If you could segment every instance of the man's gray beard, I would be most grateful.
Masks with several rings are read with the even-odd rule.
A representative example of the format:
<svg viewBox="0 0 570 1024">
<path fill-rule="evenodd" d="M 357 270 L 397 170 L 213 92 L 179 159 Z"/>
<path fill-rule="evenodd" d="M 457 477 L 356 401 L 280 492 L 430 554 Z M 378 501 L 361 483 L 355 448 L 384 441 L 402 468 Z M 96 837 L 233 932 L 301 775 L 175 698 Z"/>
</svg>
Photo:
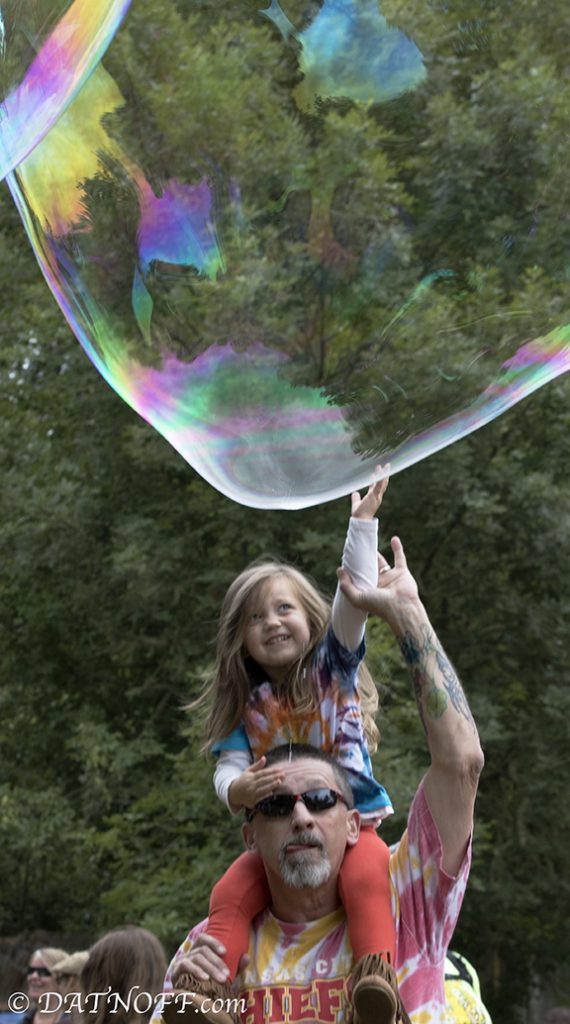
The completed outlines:
<svg viewBox="0 0 570 1024">
<path fill-rule="evenodd" d="M 324 884 L 329 879 L 331 870 L 330 862 L 322 844 L 317 843 L 320 855 L 318 860 L 315 860 L 315 840 L 309 831 L 288 839 L 281 847 L 279 857 L 280 870 L 283 881 L 289 887 L 298 889 L 307 888 L 317 888 Z M 306 844 L 312 848 L 306 852 L 300 851 L 294 854 L 286 854 L 286 847 L 291 844 L 300 845 Z"/>
</svg>

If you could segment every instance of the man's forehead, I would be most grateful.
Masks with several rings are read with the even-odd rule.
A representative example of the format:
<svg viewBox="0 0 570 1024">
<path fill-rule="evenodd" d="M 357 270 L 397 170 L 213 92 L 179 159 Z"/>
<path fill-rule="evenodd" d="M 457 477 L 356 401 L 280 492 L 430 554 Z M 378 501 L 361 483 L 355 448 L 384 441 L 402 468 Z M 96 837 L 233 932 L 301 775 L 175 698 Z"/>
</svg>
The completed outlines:
<svg viewBox="0 0 570 1024">
<path fill-rule="evenodd" d="M 279 762 L 278 766 L 284 776 L 284 780 L 280 790 L 300 792 L 314 787 L 325 786 L 335 788 L 336 782 L 332 766 L 325 762 L 310 758 L 300 758 L 290 761 Z"/>
</svg>

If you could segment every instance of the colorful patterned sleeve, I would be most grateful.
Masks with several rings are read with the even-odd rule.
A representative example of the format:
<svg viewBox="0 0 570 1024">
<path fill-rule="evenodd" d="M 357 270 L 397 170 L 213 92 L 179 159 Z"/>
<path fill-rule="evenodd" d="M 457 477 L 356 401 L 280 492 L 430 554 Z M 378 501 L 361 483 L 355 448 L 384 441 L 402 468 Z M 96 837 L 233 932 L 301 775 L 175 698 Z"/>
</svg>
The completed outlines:
<svg viewBox="0 0 570 1024">
<path fill-rule="evenodd" d="M 408 826 L 399 844 L 393 848 L 390 863 L 393 905 L 397 928 L 397 948 L 396 959 L 402 995 L 410 1016 L 425 1024 L 440 1021 L 445 1000 L 443 986 L 445 955 L 456 924 L 464 895 L 471 861 L 471 847 L 469 843 L 460 871 L 454 878 L 443 870 L 441 840 L 426 797 L 423 782 L 413 801 L 408 820 Z"/>
<path fill-rule="evenodd" d="M 163 985 L 163 992 L 166 994 L 173 992 L 172 973 L 175 965 L 179 959 L 188 954 L 193 945 L 199 936 L 206 930 L 207 924 L 207 918 L 193 928 L 189 933 L 176 952 L 169 965 L 166 973 Z M 162 1001 L 158 1001 L 155 1007 L 149 1024 L 159 1024 L 162 1020 Z"/>
<path fill-rule="evenodd" d="M 350 694 L 356 693 L 358 671 L 360 664 L 364 658 L 366 649 L 365 640 L 361 640 L 357 650 L 351 651 L 344 647 L 337 638 L 333 631 L 332 627 L 329 626 L 319 652 L 318 666 L 320 687 L 325 694 L 330 688 L 334 693 L 338 687 L 341 693 Z"/>
</svg>

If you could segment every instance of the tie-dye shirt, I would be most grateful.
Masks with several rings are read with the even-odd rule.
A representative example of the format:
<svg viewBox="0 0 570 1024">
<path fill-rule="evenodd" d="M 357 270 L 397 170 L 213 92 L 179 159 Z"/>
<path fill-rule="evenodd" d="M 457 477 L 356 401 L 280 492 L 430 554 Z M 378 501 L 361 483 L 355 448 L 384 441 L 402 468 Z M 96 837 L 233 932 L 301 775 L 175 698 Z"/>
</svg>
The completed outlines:
<svg viewBox="0 0 570 1024">
<path fill-rule="evenodd" d="M 364 656 L 365 645 L 363 640 L 358 649 L 352 652 L 343 647 L 330 627 L 316 651 L 312 669 L 316 698 L 314 710 L 296 713 L 274 691 L 269 680 L 254 688 L 248 700 L 241 723 L 232 733 L 213 747 L 214 754 L 229 750 L 249 750 L 254 761 L 271 749 L 288 742 L 312 745 L 334 756 L 348 773 L 354 795 L 355 805 L 364 817 L 379 821 L 394 811 L 385 788 L 375 780 L 364 734 L 357 680 L 358 668 Z"/>
<path fill-rule="evenodd" d="M 442 854 L 441 840 L 421 784 L 411 807 L 407 828 L 400 842 L 391 850 L 390 867 L 392 906 L 396 927 L 395 965 L 402 999 L 413 1024 L 445 1024 L 444 966 L 447 949 L 456 924 L 465 890 L 470 864 L 470 846 L 457 876 L 452 878 L 441 868 Z M 354 964 L 344 909 L 340 907 L 333 913 L 313 922 L 299 924 L 279 921 L 266 909 L 252 924 L 249 951 L 250 963 L 234 984 L 240 1000 L 242 1024 L 339 1024 L 350 1018 L 346 983 Z M 171 992 L 171 970 L 177 959 L 187 954 L 198 937 L 207 927 L 207 920 L 192 930 L 172 961 L 165 980 L 165 992 Z"/>
</svg>

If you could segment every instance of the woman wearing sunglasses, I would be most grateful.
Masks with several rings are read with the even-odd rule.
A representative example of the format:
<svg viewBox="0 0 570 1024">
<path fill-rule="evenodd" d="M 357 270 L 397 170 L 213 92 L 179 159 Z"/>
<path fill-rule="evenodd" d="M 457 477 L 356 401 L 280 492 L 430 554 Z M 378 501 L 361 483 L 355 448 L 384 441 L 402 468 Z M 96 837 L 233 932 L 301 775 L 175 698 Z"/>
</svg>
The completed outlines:
<svg viewBox="0 0 570 1024">
<path fill-rule="evenodd" d="M 67 956 L 66 951 L 53 947 L 43 947 L 38 949 L 30 956 L 26 972 L 29 998 L 31 1002 L 30 1008 L 25 1015 L 21 1024 L 56 1024 L 62 1015 L 60 987 L 54 973 L 55 966 Z"/>
</svg>

